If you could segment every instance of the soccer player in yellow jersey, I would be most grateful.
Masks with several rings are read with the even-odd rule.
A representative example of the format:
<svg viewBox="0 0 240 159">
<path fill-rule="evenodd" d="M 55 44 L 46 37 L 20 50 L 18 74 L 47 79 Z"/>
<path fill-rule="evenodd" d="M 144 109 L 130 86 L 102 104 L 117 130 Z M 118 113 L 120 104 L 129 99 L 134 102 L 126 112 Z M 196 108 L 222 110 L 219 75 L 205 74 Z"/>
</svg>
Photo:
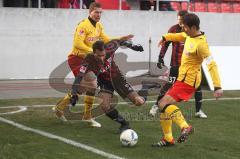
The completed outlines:
<svg viewBox="0 0 240 159">
<path fill-rule="evenodd" d="M 214 97 L 218 98 L 224 94 L 221 88 L 221 84 L 216 63 L 211 55 L 204 33 L 199 30 L 200 21 L 198 16 L 192 13 L 184 15 L 183 22 L 185 32 L 179 33 L 169 33 L 164 35 L 159 43 L 160 46 L 166 41 L 172 41 L 185 42 L 184 48 L 182 56 L 181 63 L 177 80 L 164 96 L 158 103 L 158 105 L 161 111 L 160 116 L 160 122 L 162 129 L 163 133 L 163 137 L 160 142 L 156 143 L 151 146 L 156 147 L 162 147 L 171 146 L 175 144 L 174 139 L 172 133 L 172 122 L 176 123 L 181 129 L 181 134 L 177 141 L 180 143 L 184 142 L 188 137 L 194 130 L 192 126 L 187 123 L 183 115 L 178 107 L 172 103 L 183 101 L 188 101 L 194 93 L 199 86 L 201 81 L 201 65 L 204 59 L 205 59 L 211 76 L 213 81 L 214 88 Z"/>
<path fill-rule="evenodd" d="M 102 11 L 101 4 L 99 3 L 94 2 L 90 4 L 89 11 L 89 17 L 81 21 L 78 25 L 75 31 L 74 36 L 72 51 L 69 53 L 68 58 L 68 63 L 75 77 L 78 75 L 81 63 L 86 56 L 88 54 L 93 52 L 92 47 L 93 43 L 97 42 L 95 41 L 101 40 L 105 43 L 109 42 L 112 39 L 104 33 L 103 25 L 99 22 L 101 18 Z M 85 121 L 89 122 L 91 126 L 96 127 L 101 127 L 101 124 L 92 119 L 91 113 L 91 109 L 94 101 L 94 94 L 90 93 L 91 92 L 86 92 L 86 96 L 84 98 L 84 112 L 83 121 Z M 54 107 L 56 116 L 60 119 L 66 122 L 66 118 L 64 116 L 63 111 L 65 108 L 70 102 L 71 95 L 69 93 L 67 96 Z M 127 35 L 119 38 L 119 39 L 123 40 L 127 40 L 131 39 L 134 35 Z"/>
</svg>

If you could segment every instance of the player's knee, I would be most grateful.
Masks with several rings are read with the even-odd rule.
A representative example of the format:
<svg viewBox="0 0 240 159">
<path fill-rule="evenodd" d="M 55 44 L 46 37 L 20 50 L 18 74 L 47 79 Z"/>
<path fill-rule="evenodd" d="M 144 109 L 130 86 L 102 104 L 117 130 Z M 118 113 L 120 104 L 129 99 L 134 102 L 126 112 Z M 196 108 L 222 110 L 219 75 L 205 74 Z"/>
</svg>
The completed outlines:
<svg viewBox="0 0 240 159">
<path fill-rule="evenodd" d="M 128 99 L 131 99 L 129 100 L 137 106 L 140 106 L 144 104 L 145 103 L 145 99 L 137 94 L 137 92 L 133 92 L 129 93 L 128 97 L 127 95 Z"/>
<path fill-rule="evenodd" d="M 137 96 L 136 98 L 135 96 L 135 104 L 136 106 L 140 106 L 144 104 L 145 103 L 145 99 L 142 97 L 141 96 Z"/>
</svg>

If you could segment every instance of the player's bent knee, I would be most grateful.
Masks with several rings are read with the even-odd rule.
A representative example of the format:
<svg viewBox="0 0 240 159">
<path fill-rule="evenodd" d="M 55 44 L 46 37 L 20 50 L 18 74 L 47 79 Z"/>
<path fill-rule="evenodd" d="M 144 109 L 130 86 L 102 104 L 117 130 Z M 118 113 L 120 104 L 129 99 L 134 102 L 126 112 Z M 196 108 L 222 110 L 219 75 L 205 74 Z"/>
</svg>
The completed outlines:
<svg viewBox="0 0 240 159">
<path fill-rule="evenodd" d="M 127 99 L 131 99 L 129 100 L 137 106 L 140 106 L 144 104 L 145 102 L 144 98 L 140 96 L 139 96 L 137 92 L 133 92 L 129 93 L 127 97 L 129 98 Z"/>
<path fill-rule="evenodd" d="M 135 96 L 135 104 L 136 106 L 140 106 L 144 104 L 145 103 L 145 99 L 142 97 L 141 96 L 137 96 L 136 98 Z"/>
</svg>

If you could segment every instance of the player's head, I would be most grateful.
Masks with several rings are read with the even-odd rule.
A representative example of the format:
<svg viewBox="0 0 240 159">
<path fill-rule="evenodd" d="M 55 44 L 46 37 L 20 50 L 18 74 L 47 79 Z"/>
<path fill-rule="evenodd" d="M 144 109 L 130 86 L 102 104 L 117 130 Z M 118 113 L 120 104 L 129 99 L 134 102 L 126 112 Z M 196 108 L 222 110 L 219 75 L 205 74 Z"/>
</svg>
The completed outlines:
<svg viewBox="0 0 240 159">
<path fill-rule="evenodd" d="M 100 40 L 98 41 L 97 41 L 93 44 L 92 49 L 93 47 L 93 51 L 95 58 L 96 58 L 102 61 L 103 62 L 104 62 L 106 55 L 104 46 L 104 42 Z"/>
<path fill-rule="evenodd" d="M 183 19 L 184 15 L 185 15 L 189 12 L 185 10 L 182 10 L 178 12 L 177 17 L 178 23 L 182 28 L 183 26 Z"/>
<path fill-rule="evenodd" d="M 93 20 L 97 22 L 100 21 L 102 12 L 102 8 L 100 3 L 94 2 L 92 2 L 89 7 L 89 15 Z"/>
<path fill-rule="evenodd" d="M 189 13 L 185 15 L 183 19 L 183 22 L 184 30 L 189 36 L 193 36 L 199 31 L 200 27 L 200 20 L 198 16 L 195 14 L 193 13 Z"/>
</svg>

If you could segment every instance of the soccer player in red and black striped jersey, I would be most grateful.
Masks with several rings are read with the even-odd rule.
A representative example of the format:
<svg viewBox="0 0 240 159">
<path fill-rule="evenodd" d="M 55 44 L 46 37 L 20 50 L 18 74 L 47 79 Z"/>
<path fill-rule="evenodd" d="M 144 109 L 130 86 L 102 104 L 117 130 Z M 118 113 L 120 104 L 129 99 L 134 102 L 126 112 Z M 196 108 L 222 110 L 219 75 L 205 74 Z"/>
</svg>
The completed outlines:
<svg viewBox="0 0 240 159">
<path fill-rule="evenodd" d="M 163 60 L 169 46 L 172 42 L 172 50 L 170 66 L 169 80 L 167 84 L 165 84 L 161 90 L 157 100 L 155 104 L 150 111 L 150 114 L 155 115 L 155 113 L 158 108 L 157 104 L 158 102 L 164 95 L 171 86 L 176 80 L 178 76 L 178 73 L 179 67 L 181 63 L 181 59 L 183 51 L 184 46 L 184 42 L 177 42 L 167 41 L 162 46 L 160 52 L 157 66 L 161 69 L 164 64 L 164 60 Z M 201 118 L 207 118 L 207 115 L 201 110 L 202 104 L 202 95 L 201 86 L 196 90 L 195 95 L 195 103 L 196 111 L 195 116 Z M 183 16 L 188 12 L 186 11 L 179 11 L 177 15 L 178 20 L 178 24 L 173 25 L 169 30 L 168 33 L 178 33 L 183 32 L 183 26 L 182 22 L 183 20 Z"/>
<path fill-rule="evenodd" d="M 144 104 L 144 98 L 138 95 L 133 89 L 122 74 L 118 67 L 114 61 L 114 54 L 116 50 L 117 50 L 119 46 L 125 46 L 133 50 L 142 52 L 143 50 L 142 45 L 134 45 L 126 41 L 118 40 L 113 40 L 108 43 L 104 45 L 104 41 L 96 41 L 93 45 L 93 53 L 87 55 L 80 66 L 79 72 L 74 81 L 71 94 L 71 104 L 75 105 L 78 99 L 78 95 L 76 94 L 81 94 L 86 91 L 91 92 L 93 96 L 95 93 L 96 87 L 93 86 L 95 80 L 97 80 L 98 85 L 100 86 L 100 90 L 99 97 L 103 100 L 100 106 L 101 108 L 106 114 L 109 118 L 121 124 L 120 129 L 119 127 L 121 133 L 124 130 L 129 128 L 129 123 L 118 113 L 117 109 L 112 106 L 113 91 L 116 91 L 123 99 L 127 98 L 134 104 L 138 106 Z"/>
</svg>

